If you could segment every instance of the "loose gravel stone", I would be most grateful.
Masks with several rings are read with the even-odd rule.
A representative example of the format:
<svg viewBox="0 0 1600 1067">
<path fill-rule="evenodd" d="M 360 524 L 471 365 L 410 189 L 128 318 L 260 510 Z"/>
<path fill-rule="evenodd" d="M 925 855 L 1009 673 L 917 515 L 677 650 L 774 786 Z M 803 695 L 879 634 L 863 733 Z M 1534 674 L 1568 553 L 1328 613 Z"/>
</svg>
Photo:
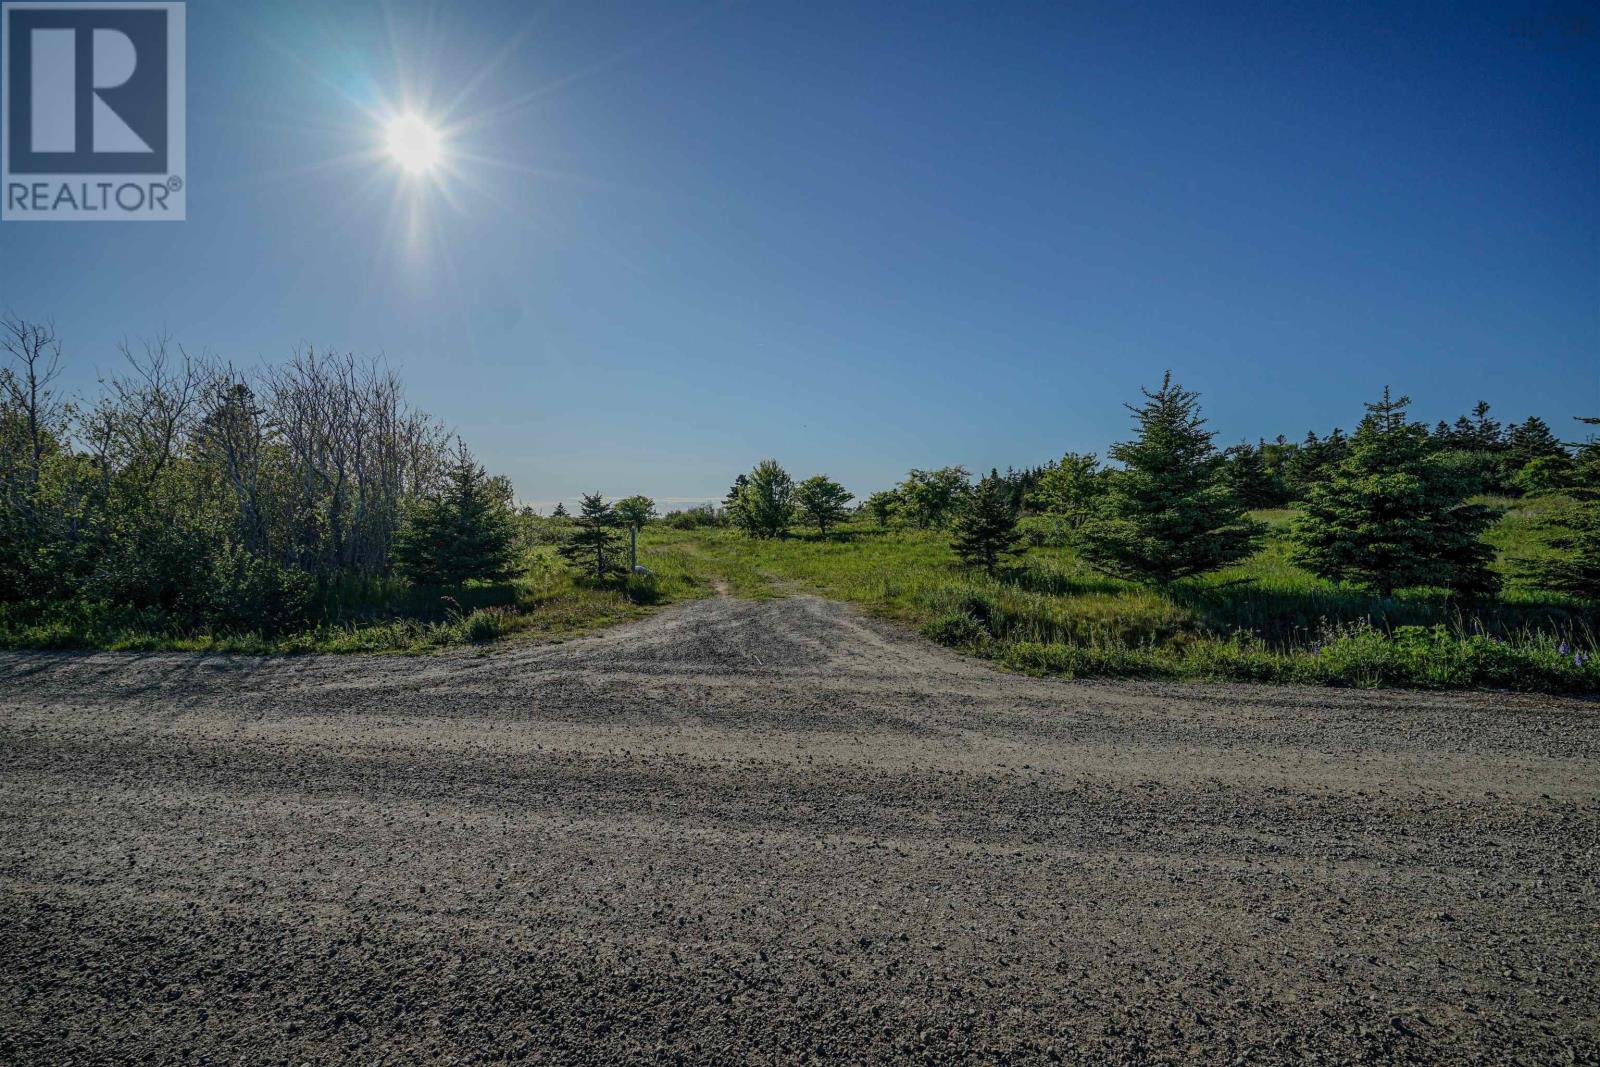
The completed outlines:
<svg viewBox="0 0 1600 1067">
<path fill-rule="evenodd" d="M 23 1064 L 197 1063 L 818 1062 L 1600 1063 L 1600 705 L 1520 696 L 1048 681 L 1004 675 L 817 598 L 692 602 L 590 639 L 419 659 L 0 653 L 0 1062 Z"/>
</svg>

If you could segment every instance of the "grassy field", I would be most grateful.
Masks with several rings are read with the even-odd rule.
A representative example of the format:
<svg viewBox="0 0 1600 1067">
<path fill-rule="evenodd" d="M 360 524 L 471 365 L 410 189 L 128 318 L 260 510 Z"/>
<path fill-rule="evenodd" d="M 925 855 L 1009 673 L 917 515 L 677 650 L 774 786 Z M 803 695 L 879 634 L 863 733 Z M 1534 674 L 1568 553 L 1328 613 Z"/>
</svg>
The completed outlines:
<svg viewBox="0 0 1600 1067">
<path fill-rule="evenodd" d="M 1414 591 L 1389 599 L 1322 581 L 1292 565 L 1283 535 L 1292 511 L 1257 512 L 1274 532 L 1261 552 L 1242 565 L 1161 591 L 1098 575 L 1051 535 L 1047 523 L 1031 520 L 1034 544 L 1013 565 L 992 577 L 958 566 L 945 532 L 851 524 L 825 538 L 798 532 L 782 540 L 756 541 L 726 528 L 680 531 L 654 525 L 641 536 L 640 557 L 653 574 L 601 588 L 575 578 L 546 545 L 527 550 L 524 576 L 511 584 L 416 590 L 399 584 L 338 588 L 324 594 L 321 626 L 283 635 L 183 631 L 156 613 L 126 613 L 98 607 L 33 604 L 0 607 L 0 647 L 170 649 L 216 652 L 420 652 L 507 639 L 557 640 L 639 617 L 660 605 L 711 594 L 719 585 L 740 596 L 761 598 L 808 591 L 856 603 L 873 613 L 920 629 L 931 638 L 1018 670 L 1041 674 L 1293 682 L 1354 686 L 1481 687 L 1560 692 L 1600 692 L 1600 618 L 1594 610 L 1520 585 L 1514 560 L 1541 553 L 1532 528 L 1541 511 L 1562 506 L 1560 499 L 1497 502 L 1508 510 L 1491 532 L 1508 585 L 1493 605 L 1465 609 L 1440 592 Z"/>
<path fill-rule="evenodd" d="M 1275 531 L 1265 548 L 1245 564 L 1162 591 L 1110 579 L 1089 569 L 1068 547 L 1036 546 L 994 578 L 959 567 L 945 533 L 855 525 L 824 539 L 806 535 L 756 543 L 728 530 L 651 531 L 649 549 L 694 559 L 699 569 L 722 575 L 740 596 L 773 596 L 800 589 L 859 603 L 876 614 L 922 628 L 929 637 L 1027 671 L 1051 674 L 1270 681 L 1367 686 L 1492 687 L 1569 692 L 1600 691 L 1595 612 L 1517 584 L 1513 559 L 1539 552 L 1530 532 L 1535 513 L 1560 501 L 1513 502 L 1493 534 L 1508 581 L 1504 597 L 1492 606 L 1465 610 L 1440 592 L 1416 591 L 1388 599 L 1325 582 L 1290 564 L 1283 534 L 1292 512 L 1257 512 Z"/>
</svg>

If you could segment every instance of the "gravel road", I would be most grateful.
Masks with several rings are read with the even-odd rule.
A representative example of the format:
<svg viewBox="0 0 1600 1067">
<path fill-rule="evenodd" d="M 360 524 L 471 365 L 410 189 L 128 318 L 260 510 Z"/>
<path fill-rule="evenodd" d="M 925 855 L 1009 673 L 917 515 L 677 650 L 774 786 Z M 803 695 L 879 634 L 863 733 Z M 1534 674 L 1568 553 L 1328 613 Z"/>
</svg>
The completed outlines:
<svg viewBox="0 0 1600 1067">
<path fill-rule="evenodd" d="M 1600 704 L 1528 697 L 1049 681 L 1003 675 L 820 599 L 683 603 L 644 621 L 570 643 L 418 658 L 0 654 L 0 1063 L 322 1063 L 927 1061 L 1597 1063 L 1600 1048 Z"/>
</svg>

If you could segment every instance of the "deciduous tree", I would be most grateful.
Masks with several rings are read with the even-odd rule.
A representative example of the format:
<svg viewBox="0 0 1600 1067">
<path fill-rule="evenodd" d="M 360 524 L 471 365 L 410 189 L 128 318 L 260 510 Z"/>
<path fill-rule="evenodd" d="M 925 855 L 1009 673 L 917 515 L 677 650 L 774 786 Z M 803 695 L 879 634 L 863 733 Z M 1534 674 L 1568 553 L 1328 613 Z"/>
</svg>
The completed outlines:
<svg viewBox="0 0 1600 1067">
<path fill-rule="evenodd" d="M 637 568 L 637 539 L 639 531 L 657 515 L 655 503 L 650 497 L 635 495 L 620 500 L 613 506 L 619 521 L 629 532 L 629 569 L 630 573 Z"/>
<path fill-rule="evenodd" d="M 772 458 L 757 463 L 748 476 L 741 475 L 742 483 L 736 481 L 728 511 L 731 522 L 751 536 L 760 538 L 781 537 L 793 520 L 795 486 L 789 474 Z"/>
<path fill-rule="evenodd" d="M 872 493 L 863 504 L 863 508 L 872 518 L 880 528 L 886 528 L 890 519 L 900 507 L 900 499 L 898 493 L 892 490 L 886 490 Z"/>
<path fill-rule="evenodd" d="M 953 466 L 932 470 L 913 469 L 897 490 L 905 512 L 919 528 L 941 528 L 947 525 L 955 513 L 964 496 L 970 489 L 970 475 L 964 467 Z"/>
<path fill-rule="evenodd" d="M 1103 474 L 1096 453 L 1068 453 L 1042 471 L 1029 498 L 1030 504 L 1041 512 L 1061 518 L 1069 528 L 1077 528 L 1091 513 L 1095 502 L 1103 486 Z"/>
<path fill-rule="evenodd" d="M 797 510 L 807 521 L 815 525 L 821 534 L 826 535 L 828 528 L 843 521 L 849 515 L 847 506 L 853 495 L 840 484 L 831 480 L 823 473 L 804 480 L 796 488 L 794 499 Z"/>
</svg>

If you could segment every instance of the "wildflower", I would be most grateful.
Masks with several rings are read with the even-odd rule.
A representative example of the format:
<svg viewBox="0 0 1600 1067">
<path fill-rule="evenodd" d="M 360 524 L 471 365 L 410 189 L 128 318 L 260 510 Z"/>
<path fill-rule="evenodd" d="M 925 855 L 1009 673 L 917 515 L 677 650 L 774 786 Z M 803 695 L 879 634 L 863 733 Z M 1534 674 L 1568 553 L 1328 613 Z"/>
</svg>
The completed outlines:
<svg viewBox="0 0 1600 1067">
<path fill-rule="evenodd" d="M 1574 662 L 1576 667 L 1582 668 L 1586 659 L 1585 654 L 1581 651 L 1574 652 Z"/>
<path fill-rule="evenodd" d="M 1558 654 L 1564 657 L 1565 656 L 1570 654 L 1572 650 L 1567 642 L 1563 641 L 1558 645 Z"/>
</svg>

